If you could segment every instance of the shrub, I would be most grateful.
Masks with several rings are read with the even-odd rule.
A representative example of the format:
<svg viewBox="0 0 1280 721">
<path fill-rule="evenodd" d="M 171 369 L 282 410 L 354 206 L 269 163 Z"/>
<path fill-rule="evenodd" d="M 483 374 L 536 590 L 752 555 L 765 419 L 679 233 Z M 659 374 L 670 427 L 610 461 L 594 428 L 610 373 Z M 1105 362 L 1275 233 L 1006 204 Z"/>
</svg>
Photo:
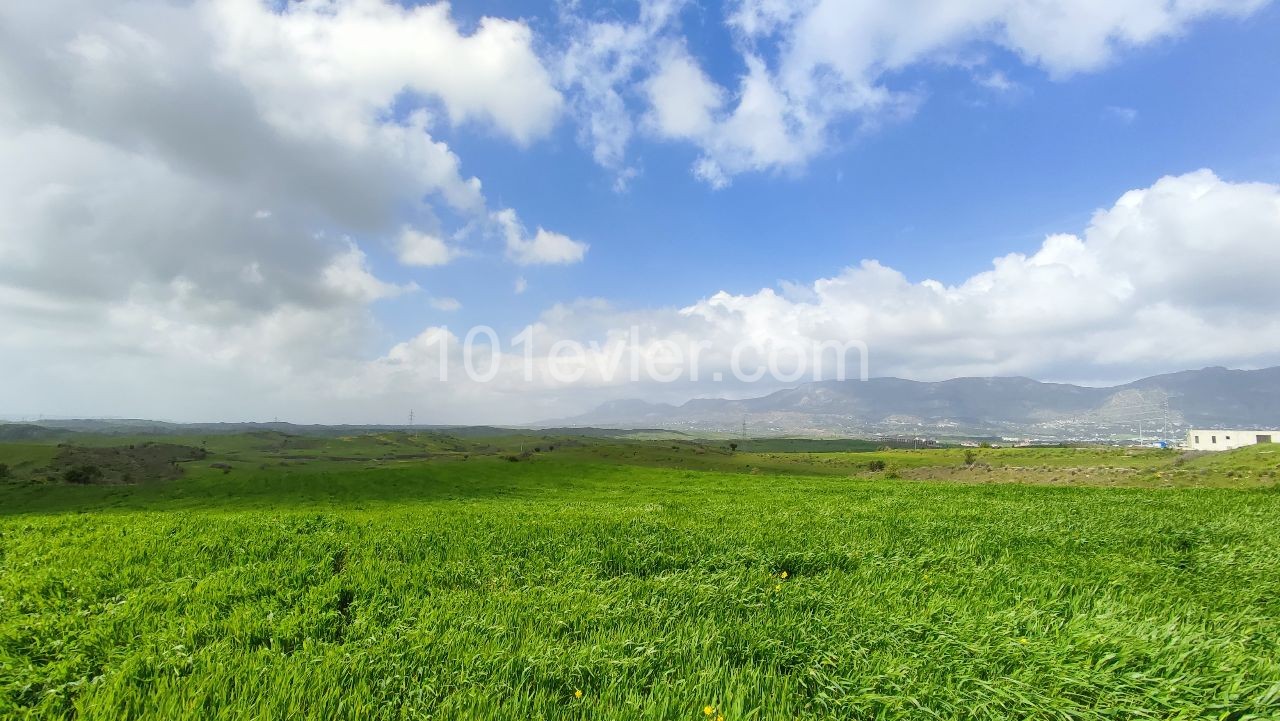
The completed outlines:
<svg viewBox="0 0 1280 721">
<path fill-rule="evenodd" d="M 81 484 L 89 484 L 99 482 L 103 479 L 103 472 L 98 466 L 92 465 L 79 465 L 65 471 L 63 476 L 66 481 L 70 483 Z"/>
<path fill-rule="evenodd" d="M 728 444 L 731 452 L 736 452 L 738 445 L 736 442 L 732 442 Z"/>
<path fill-rule="evenodd" d="M 5 479 L 9 478 L 11 473 L 10 468 L 7 464 L 0 463 L 0 479 Z"/>
<path fill-rule="evenodd" d="M 964 464 L 971 467 L 975 465 L 977 461 L 977 453 L 972 449 L 966 449 L 964 456 Z"/>
<path fill-rule="evenodd" d="M 870 461 L 867 465 L 868 471 L 877 472 L 884 471 L 886 468 L 886 461 L 877 459 Z"/>
</svg>

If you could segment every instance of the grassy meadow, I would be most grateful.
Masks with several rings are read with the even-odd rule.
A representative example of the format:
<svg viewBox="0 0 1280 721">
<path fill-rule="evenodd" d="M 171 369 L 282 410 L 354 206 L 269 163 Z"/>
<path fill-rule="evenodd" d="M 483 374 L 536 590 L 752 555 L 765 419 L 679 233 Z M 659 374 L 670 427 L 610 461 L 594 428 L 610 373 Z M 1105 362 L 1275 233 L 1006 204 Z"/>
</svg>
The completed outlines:
<svg viewBox="0 0 1280 721">
<path fill-rule="evenodd" d="M 1261 447 L 1213 456 L 1101 449 L 984 449 L 968 460 L 963 449 L 907 451 L 795 450 L 776 444 L 730 451 L 724 442 L 520 436 L 469 440 L 424 433 L 323 439 L 261 434 L 172 440 L 208 450 L 177 479 L 74 486 L 45 471 L 60 453 L 54 445 L 0 444 L 12 478 L 0 484 L 0 717 L 112 719 L 901 719 L 1280 718 L 1280 454 Z M 104 447 L 147 442 L 117 438 L 94 441 Z"/>
</svg>

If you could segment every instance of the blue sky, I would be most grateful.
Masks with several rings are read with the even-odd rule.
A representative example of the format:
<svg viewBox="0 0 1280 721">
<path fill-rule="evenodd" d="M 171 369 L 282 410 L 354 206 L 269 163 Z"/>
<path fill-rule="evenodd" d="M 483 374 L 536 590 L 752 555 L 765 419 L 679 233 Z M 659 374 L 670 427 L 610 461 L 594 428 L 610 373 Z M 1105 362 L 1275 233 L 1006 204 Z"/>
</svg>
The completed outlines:
<svg viewBox="0 0 1280 721">
<path fill-rule="evenodd" d="M 999 71 L 1017 86 L 1004 91 L 981 86 L 972 69 L 928 65 L 895 75 L 894 86 L 923 89 L 924 99 L 915 115 L 863 131 L 855 118 L 832 130 L 841 140 L 802 168 L 744 175 L 722 190 L 711 189 L 688 172 L 698 152 L 686 145 L 641 137 L 630 150 L 643 171 L 624 193 L 614 191 L 610 172 L 597 166 L 575 138 L 579 129 L 565 122 L 546 140 L 524 150 L 468 126 L 442 134 L 494 198 L 521 210 L 526 222 L 553 227 L 592 244 L 583 266 L 522 270 L 505 267 L 496 259 L 476 258 L 445 268 L 396 274 L 463 303 L 462 313 L 435 312 L 414 296 L 386 301 L 378 311 L 390 327 L 407 333 L 425 321 L 465 326 L 478 322 L 514 328 L 533 321 L 544 306 L 584 296 L 607 298 L 621 307 L 683 306 L 720 289 L 743 294 L 784 281 L 806 283 L 869 257 L 916 278 L 957 283 L 989 266 L 991 258 L 1011 252 L 1033 252 L 1048 233 L 1081 231 L 1094 211 L 1162 176 L 1212 167 L 1224 179 L 1280 182 L 1280 44 L 1280 6 L 1270 5 L 1247 19 L 1213 17 L 1179 36 L 1121 51 L 1104 69 L 1055 79 L 1006 51 L 978 42 L 969 48 L 990 58 L 980 73 Z M 680 21 L 694 52 L 717 80 L 729 84 L 743 68 L 713 5 L 683 11 Z M 464 24 L 483 14 L 523 17 L 554 35 L 556 9 L 547 3 L 458 3 L 454 14 Z M 512 282 L 521 275 L 530 281 L 526 296 L 491 291 L 496 276 Z M 633 3 L 613 3 L 614 11 L 598 13 L 626 21 L 637 14 Z M 395 262 L 387 256 L 379 266 L 394 276 Z"/>
<path fill-rule="evenodd" d="M 320 422 L 397 421 L 411 404 L 430 422 L 519 422 L 567 416 L 611 399 L 759 395 L 795 381 L 707 382 L 745 347 L 761 358 L 791 349 L 818 374 L 814 347 L 829 342 L 868 347 L 870 373 L 928 380 L 959 376 L 1025 375 L 1046 380 L 1109 383 L 1209 364 L 1248 368 L 1280 364 L 1280 298 L 1273 292 L 1280 253 L 1280 4 L 1271 0 L 1048 0 L 1033 4 L 999 0 L 792 0 L 398 3 L 393 0 L 133 0 L 53 0 L 0 5 L 0 269 L 0 415 L 122 415 L 194 420 L 279 417 Z M 614 378 L 599 364 L 620 347 L 643 358 L 703 345 L 702 376 Z M 499 370 L 491 382 L 439 372 L 460 363 L 464 336 L 475 325 L 493 326 L 501 343 L 478 348 Z M 583 378 L 560 380 L 550 351 L 560 342 L 582 347 Z M 515 355 L 511 338 L 528 326 L 538 334 L 533 362 Z"/>
</svg>

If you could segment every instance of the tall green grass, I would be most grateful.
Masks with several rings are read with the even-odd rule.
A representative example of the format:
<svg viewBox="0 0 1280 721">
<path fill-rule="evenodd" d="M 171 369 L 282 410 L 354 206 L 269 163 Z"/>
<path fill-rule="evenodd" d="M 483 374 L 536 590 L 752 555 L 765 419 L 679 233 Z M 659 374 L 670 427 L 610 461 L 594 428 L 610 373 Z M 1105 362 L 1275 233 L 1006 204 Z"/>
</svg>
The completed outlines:
<svg viewBox="0 0 1280 721">
<path fill-rule="evenodd" d="M 727 719 L 864 718 L 1269 718 L 1280 714 L 1280 494 L 1272 490 L 1166 490 L 947 485 L 635 466 L 546 453 L 516 464 L 493 458 L 452 459 L 376 469 L 291 467 L 196 474 L 175 483 L 111 488 L 0 486 L 0 716 L 59 718 L 705 719 L 704 707 Z"/>
</svg>

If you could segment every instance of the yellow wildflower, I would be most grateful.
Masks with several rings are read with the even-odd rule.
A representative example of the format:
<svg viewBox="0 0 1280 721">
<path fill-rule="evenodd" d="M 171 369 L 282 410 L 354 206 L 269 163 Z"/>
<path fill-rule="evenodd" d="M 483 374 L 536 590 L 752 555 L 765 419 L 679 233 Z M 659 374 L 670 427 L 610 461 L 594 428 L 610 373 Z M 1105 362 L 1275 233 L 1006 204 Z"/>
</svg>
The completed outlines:
<svg viewBox="0 0 1280 721">
<path fill-rule="evenodd" d="M 713 715 L 715 712 L 715 708 L 710 705 L 705 705 L 703 711 L 704 715 L 709 716 Z"/>
<path fill-rule="evenodd" d="M 583 697 L 583 693 L 581 689 L 576 689 L 574 693 L 574 695 L 576 699 L 580 699 Z"/>
<path fill-rule="evenodd" d="M 780 578 L 784 579 L 784 580 L 788 578 L 789 575 L 787 571 L 783 570 L 785 571 L 781 571 Z"/>
<path fill-rule="evenodd" d="M 1019 638 L 1019 643 L 1022 644 L 1026 644 L 1028 643 L 1028 639 L 1024 637 L 1020 637 L 1022 638 Z"/>
</svg>

